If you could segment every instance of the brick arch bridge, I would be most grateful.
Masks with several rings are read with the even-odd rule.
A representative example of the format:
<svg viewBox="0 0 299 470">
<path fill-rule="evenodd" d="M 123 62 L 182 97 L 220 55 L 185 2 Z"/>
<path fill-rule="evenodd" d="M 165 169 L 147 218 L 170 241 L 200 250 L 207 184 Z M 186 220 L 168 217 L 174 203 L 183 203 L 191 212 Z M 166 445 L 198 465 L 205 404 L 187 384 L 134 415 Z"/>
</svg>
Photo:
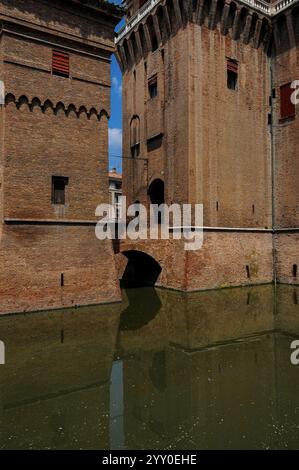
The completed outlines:
<svg viewBox="0 0 299 470">
<path fill-rule="evenodd" d="M 186 290 L 185 270 L 186 256 L 186 252 L 177 246 L 184 242 L 171 240 L 140 240 L 136 241 L 126 240 L 120 242 L 117 252 L 116 257 L 119 279 L 124 286 L 129 285 L 151 285 L 167 287 L 182 290 Z"/>
<path fill-rule="evenodd" d="M 204 234 L 204 241 L 202 249 L 195 251 L 185 251 L 185 239 L 179 240 L 121 240 L 115 252 L 115 256 L 119 279 L 122 280 L 126 270 L 132 269 L 139 276 L 140 284 L 161 286 L 182 291 L 193 291 L 244 285 L 266 283 L 269 279 L 269 274 L 271 270 L 271 263 L 268 258 L 261 258 L 260 251 L 256 248 L 260 244 L 262 250 L 266 250 L 269 244 L 271 233 L 267 234 L 269 239 L 265 241 L 264 234 L 243 232 L 239 233 L 229 232 L 221 233 L 221 244 L 218 239 L 218 233 L 206 230 Z M 231 260 L 227 264 L 227 258 Z"/>
</svg>

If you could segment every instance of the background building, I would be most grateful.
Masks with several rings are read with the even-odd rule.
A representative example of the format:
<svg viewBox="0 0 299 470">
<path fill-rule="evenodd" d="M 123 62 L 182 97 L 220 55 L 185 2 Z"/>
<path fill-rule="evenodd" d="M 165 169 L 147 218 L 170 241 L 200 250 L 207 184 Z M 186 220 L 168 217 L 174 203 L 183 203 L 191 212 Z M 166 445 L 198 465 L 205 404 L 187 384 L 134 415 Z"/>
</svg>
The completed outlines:
<svg viewBox="0 0 299 470">
<path fill-rule="evenodd" d="M 110 198 L 110 202 L 114 209 L 112 216 L 114 218 L 119 219 L 121 215 L 120 212 L 120 198 L 122 195 L 122 176 L 119 172 L 118 174 L 116 168 L 112 168 L 112 169 L 109 173 L 109 186 Z"/>
</svg>

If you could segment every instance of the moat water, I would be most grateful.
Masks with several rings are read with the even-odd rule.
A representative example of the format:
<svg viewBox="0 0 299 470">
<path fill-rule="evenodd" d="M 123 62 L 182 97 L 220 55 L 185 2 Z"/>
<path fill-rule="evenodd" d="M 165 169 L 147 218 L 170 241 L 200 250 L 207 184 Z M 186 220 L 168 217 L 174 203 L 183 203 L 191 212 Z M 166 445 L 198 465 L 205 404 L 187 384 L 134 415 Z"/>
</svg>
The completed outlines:
<svg viewBox="0 0 299 470">
<path fill-rule="evenodd" d="M 6 365 L 0 367 L 0 449 L 198 449 L 299 449 L 299 367 L 291 364 L 291 342 L 299 336 L 299 287 L 281 286 L 275 290 L 272 286 L 256 287 L 186 294 L 151 288 L 124 290 L 122 304 L 4 317 L 0 318 L 0 338 L 6 345 Z"/>
</svg>

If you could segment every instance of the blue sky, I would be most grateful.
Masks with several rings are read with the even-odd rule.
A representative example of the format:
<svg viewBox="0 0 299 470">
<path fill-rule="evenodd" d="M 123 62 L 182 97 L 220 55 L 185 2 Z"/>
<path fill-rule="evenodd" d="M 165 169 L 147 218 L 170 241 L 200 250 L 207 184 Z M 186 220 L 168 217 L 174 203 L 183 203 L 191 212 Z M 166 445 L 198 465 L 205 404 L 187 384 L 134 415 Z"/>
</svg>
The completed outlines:
<svg viewBox="0 0 299 470">
<path fill-rule="evenodd" d="M 121 172 L 122 166 L 121 158 L 116 158 L 122 156 L 122 76 L 117 61 L 113 55 L 111 66 L 111 115 L 109 125 L 109 160 L 110 168 L 116 167 L 119 172 Z M 121 4 L 121 0 L 115 0 L 110 2 L 112 3 Z"/>
</svg>

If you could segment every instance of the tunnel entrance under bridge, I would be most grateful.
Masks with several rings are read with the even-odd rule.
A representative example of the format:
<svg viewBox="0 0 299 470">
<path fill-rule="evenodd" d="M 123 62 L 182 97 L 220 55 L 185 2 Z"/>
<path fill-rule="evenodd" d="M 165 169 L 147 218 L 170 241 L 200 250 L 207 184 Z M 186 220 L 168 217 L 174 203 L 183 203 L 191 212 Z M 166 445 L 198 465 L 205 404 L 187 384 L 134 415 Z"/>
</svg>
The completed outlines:
<svg viewBox="0 0 299 470">
<path fill-rule="evenodd" d="M 154 258 L 147 254 L 143 252 L 134 250 L 123 252 L 123 255 L 127 258 L 128 262 L 121 280 L 121 286 L 126 288 L 131 287 L 143 287 L 154 286 L 157 282 L 161 273 L 162 269 L 160 265 Z"/>
</svg>

